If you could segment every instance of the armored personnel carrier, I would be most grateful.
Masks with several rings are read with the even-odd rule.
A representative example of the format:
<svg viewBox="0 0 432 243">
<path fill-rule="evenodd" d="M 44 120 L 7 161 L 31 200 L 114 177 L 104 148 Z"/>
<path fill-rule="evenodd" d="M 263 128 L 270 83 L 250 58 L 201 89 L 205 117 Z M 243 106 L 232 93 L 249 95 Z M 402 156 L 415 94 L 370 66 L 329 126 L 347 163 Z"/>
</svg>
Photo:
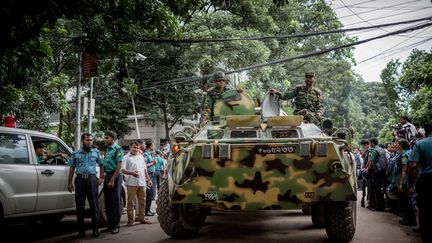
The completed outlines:
<svg viewBox="0 0 432 243">
<path fill-rule="evenodd" d="M 327 126 L 324 130 L 314 124 L 304 123 L 302 116 L 287 115 L 280 111 L 278 102 L 269 94 L 264 101 L 260 111 L 256 111 L 254 101 L 245 93 L 232 90 L 224 93 L 223 98 L 215 103 L 214 113 L 217 117 L 217 122 L 209 122 L 198 131 L 178 132 L 173 135 L 173 145 L 174 157 L 169 161 L 168 177 L 162 182 L 157 201 L 158 219 L 163 230 L 172 238 L 188 238 L 198 234 L 212 208 L 227 210 L 268 210 L 301 209 L 303 205 L 310 205 L 313 225 L 325 227 L 328 236 L 331 240 L 348 242 L 353 238 L 356 226 L 356 190 L 355 165 L 348 152 L 352 135 L 346 128 L 334 129 Z"/>
</svg>

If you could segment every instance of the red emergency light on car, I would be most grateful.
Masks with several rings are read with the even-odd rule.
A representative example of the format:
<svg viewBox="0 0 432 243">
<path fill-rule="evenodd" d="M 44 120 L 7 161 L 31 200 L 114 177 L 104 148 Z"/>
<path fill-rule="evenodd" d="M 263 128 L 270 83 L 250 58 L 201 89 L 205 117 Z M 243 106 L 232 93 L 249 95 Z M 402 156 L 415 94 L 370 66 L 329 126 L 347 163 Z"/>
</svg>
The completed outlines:
<svg viewBox="0 0 432 243">
<path fill-rule="evenodd" d="M 4 126 L 6 127 L 15 128 L 15 117 L 12 115 L 8 115 L 10 116 L 5 116 L 4 119 Z"/>
</svg>

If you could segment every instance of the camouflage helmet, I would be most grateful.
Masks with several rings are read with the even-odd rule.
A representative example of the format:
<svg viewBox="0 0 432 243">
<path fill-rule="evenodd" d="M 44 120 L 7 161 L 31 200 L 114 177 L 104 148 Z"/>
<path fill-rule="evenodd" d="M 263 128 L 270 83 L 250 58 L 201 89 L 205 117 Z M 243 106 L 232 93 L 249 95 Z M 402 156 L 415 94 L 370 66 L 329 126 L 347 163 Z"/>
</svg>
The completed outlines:
<svg viewBox="0 0 432 243">
<path fill-rule="evenodd" d="M 214 81 L 219 80 L 225 80 L 223 81 L 228 82 L 228 80 L 224 72 L 220 71 L 216 72 L 215 72 L 212 77 L 213 82 Z"/>
</svg>

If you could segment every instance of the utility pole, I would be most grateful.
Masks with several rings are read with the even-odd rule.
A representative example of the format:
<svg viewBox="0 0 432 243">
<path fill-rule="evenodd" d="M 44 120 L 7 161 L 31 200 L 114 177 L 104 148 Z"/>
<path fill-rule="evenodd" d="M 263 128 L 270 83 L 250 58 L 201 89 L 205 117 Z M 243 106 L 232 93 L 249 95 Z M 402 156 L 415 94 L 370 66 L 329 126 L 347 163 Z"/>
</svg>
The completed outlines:
<svg viewBox="0 0 432 243">
<path fill-rule="evenodd" d="M 132 103 L 134 114 L 136 128 L 137 134 L 137 138 L 140 139 L 140 133 L 138 124 L 136 112 L 134 100 L 134 97 L 131 97 L 132 101 Z"/>
<path fill-rule="evenodd" d="M 136 126 L 137 138 L 140 139 L 140 133 L 138 123 L 136 111 L 135 107 L 134 98 L 134 94 L 131 94 L 131 99 L 133 108 L 135 124 Z M 127 63 L 126 62 L 125 66 L 128 78 L 130 79 L 130 76 Z"/>
<path fill-rule="evenodd" d="M 78 75 L 77 84 L 76 89 L 77 87 L 76 96 L 76 121 L 75 140 L 75 149 L 79 149 L 81 142 L 81 133 L 80 135 L 81 127 L 81 92 L 82 72 L 82 40 L 79 40 L 78 45 L 78 58 L 79 56 Z"/>
<path fill-rule="evenodd" d="M 91 77 L 90 80 L 90 86 L 89 97 L 88 114 L 88 133 L 91 134 L 92 134 L 92 119 L 94 111 L 94 104 L 95 104 L 93 100 L 93 77 Z"/>
</svg>

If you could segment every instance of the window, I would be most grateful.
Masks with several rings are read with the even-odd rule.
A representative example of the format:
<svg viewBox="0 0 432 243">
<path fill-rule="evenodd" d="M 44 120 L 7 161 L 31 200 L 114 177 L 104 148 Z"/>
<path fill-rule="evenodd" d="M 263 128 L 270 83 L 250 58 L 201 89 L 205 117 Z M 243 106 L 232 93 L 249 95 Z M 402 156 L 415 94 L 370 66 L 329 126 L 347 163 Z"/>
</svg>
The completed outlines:
<svg viewBox="0 0 432 243">
<path fill-rule="evenodd" d="M 298 138 L 299 136 L 299 134 L 297 130 L 274 130 L 272 131 L 271 132 L 272 138 Z"/>
<path fill-rule="evenodd" d="M 24 135 L 8 134 L 0 133 L 0 164 L 29 164 L 28 148 L 26 139 Z"/>
<path fill-rule="evenodd" d="M 211 129 L 207 130 L 207 138 L 210 139 L 222 139 L 224 135 L 224 131 L 219 129 Z"/>
<path fill-rule="evenodd" d="M 68 164 L 67 163 L 67 159 L 68 159 L 70 155 L 67 149 L 60 143 L 58 141 L 47 138 L 31 136 L 35 149 L 38 150 L 37 147 L 40 147 L 41 143 L 43 146 L 43 150 L 41 151 L 36 151 L 36 155 L 38 156 L 37 152 L 42 152 L 44 160 L 40 162 L 42 163 L 40 164 L 62 165 Z"/>
<path fill-rule="evenodd" d="M 249 130 L 244 131 L 240 130 L 241 131 L 231 131 L 231 138 L 256 138 L 257 136 L 257 131 L 250 130 L 248 131 Z"/>
</svg>

